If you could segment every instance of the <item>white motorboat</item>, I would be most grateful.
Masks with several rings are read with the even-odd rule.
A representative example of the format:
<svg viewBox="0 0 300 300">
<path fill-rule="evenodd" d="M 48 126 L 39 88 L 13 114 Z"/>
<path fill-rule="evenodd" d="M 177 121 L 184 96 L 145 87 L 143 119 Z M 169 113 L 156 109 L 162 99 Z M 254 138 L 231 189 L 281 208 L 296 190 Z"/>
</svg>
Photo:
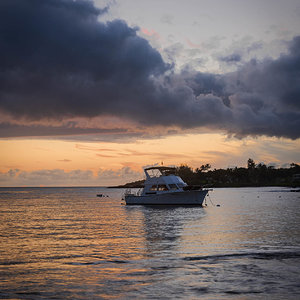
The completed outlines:
<svg viewBox="0 0 300 300">
<path fill-rule="evenodd" d="M 131 192 L 131 190 L 126 190 L 125 195 L 125 201 L 127 205 L 199 205 L 201 206 L 209 190 L 207 189 L 203 189 L 198 186 L 189 186 L 178 176 L 174 175 L 176 169 L 175 168 L 160 166 L 152 167 L 144 169 L 146 177 L 144 188 L 136 193 Z"/>
</svg>

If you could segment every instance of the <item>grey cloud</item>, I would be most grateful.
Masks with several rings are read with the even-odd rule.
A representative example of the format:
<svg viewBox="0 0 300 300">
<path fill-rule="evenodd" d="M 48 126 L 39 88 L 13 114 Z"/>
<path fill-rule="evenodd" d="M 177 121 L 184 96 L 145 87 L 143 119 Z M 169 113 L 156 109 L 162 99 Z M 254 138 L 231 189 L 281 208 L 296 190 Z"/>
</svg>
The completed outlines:
<svg viewBox="0 0 300 300">
<path fill-rule="evenodd" d="M 250 52 L 258 50 L 263 48 L 263 43 L 261 42 L 256 42 L 247 47 L 247 49 L 246 49 L 249 54 Z"/>
<path fill-rule="evenodd" d="M 241 55 L 237 53 L 233 53 L 233 54 L 226 56 L 220 57 L 220 60 L 227 63 L 233 63 L 240 62 L 242 59 Z"/>
<path fill-rule="evenodd" d="M 161 21 L 161 22 L 167 24 L 172 25 L 174 22 L 174 16 L 173 16 L 169 14 L 164 14 L 163 16 L 162 14 Z"/>
<path fill-rule="evenodd" d="M 124 21 L 118 20 L 105 23 L 98 20 L 108 9 L 97 9 L 91 1 L 79 0 L 75 1 L 67 0 L 1 0 L 0 5 L 0 110 L 16 118 L 23 117 L 31 120 L 52 119 L 61 119 L 73 117 L 90 117 L 106 115 L 129 119 L 146 126 L 174 126 L 186 128 L 208 127 L 241 137 L 248 135 L 258 135 L 281 136 L 295 139 L 300 137 L 300 114 L 299 110 L 300 88 L 300 37 L 294 38 L 289 44 L 289 52 L 275 60 L 253 61 L 241 64 L 237 71 L 222 75 L 197 72 L 187 68 L 176 74 L 170 65 L 166 64 L 157 50 L 151 47 L 147 41 L 137 35 L 137 28 L 131 28 Z M 71 128 L 50 128 L 50 135 L 66 132 L 70 134 L 98 133 L 96 129 Z M 22 126 L 14 126 L 14 136 L 26 131 Z M 226 57 L 226 61 L 239 61 L 241 56 Z M 169 49 L 169 55 L 181 49 L 177 47 Z M 2 124 L 2 137 L 4 133 L 6 124 Z"/>
<path fill-rule="evenodd" d="M 164 49 L 164 52 L 168 59 L 169 60 L 173 62 L 174 58 L 175 57 L 181 54 L 184 50 L 184 46 L 180 43 L 176 43 Z"/>
</svg>

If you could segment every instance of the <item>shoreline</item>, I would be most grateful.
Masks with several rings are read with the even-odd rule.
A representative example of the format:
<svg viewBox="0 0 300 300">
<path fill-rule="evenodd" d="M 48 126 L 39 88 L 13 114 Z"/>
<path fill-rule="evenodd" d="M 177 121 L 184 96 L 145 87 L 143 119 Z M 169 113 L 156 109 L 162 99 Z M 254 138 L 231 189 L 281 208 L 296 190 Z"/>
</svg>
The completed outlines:
<svg viewBox="0 0 300 300">
<path fill-rule="evenodd" d="M 259 187 L 282 187 L 294 189 L 299 189 L 300 192 L 300 186 L 284 185 L 280 185 L 276 184 L 272 185 L 258 185 L 260 184 L 255 185 L 251 184 L 239 185 L 234 185 L 219 184 L 215 185 L 206 185 L 202 187 L 205 188 L 241 188 L 254 187 L 252 188 Z M 142 188 L 145 186 L 141 185 L 137 185 L 131 184 L 130 183 L 128 184 L 113 186 L 107 186 L 106 188 L 112 189 L 113 188 L 117 189 L 132 188 Z"/>
</svg>

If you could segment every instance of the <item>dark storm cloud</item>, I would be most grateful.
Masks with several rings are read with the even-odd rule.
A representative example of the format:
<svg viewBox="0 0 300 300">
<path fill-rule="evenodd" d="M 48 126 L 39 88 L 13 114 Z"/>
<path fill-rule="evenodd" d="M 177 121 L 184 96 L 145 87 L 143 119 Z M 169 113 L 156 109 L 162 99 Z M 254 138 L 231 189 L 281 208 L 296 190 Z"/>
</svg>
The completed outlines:
<svg viewBox="0 0 300 300">
<path fill-rule="evenodd" d="M 107 129 L 93 128 L 81 128 L 77 126 L 76 122 L 66 122 L 68 123 L 60 126 L 54 126 L 32 125 L 20 125 L 8 123 L 0 123 L 0 137 L 4 138 L 13 137 L 25 137 L 29 135 L 37 137 L 44 136 L 67 136 L 82 135 L 84 134 L 89 135 L 93 134 L 106 135 L 114 135 L 123 134 L 121 135 L 127 134 L 127 130 L 122 128 Z"/>
<path fill-rule="evenodd" d="M 152 48 L 146 40 L 138 36 L 136 28 L 130 28 L 125 22 L 120 20 L 104 23 L 98 20 L 107 9 L 97 9 L 91 1 L 51 0 L 1 0 L 0 8 L 0 109 L 14 118 L 24 117 L 31 120 L 52 119 L 62 119 L 66 117 L 90 117 L 106 115 L 128 118 L 146 126 L 158 125 L 167 126 L 175 125 L 184 128 L 207 127 L 225 131 L 236 136 L 255 135 L 283 136 L 293 138 L 300 137 L 299 111 L 300 87 L 299 63 L 300 57 L 300 36 L 289 43 L 289 52 L 276 60 L 252 61 L 241 66 L 237 72 L 220 75 L 196 72 L 186 68 L 176 75 L 171 66 L 165 63 L 158 51 Z M 227 61 L 239 61 L 240 57 L 226 57 Z M 71 134 L 82 133 L 75 125 Z"/>
<path fill-rule="evenodd" d="M 151 47 L 147 41 L 137 36 L 135 28 L 128 27 L 126 23 L 120 20 L 104 23 L 98 22 L 97 18 L 103 11 L 95 8 L 90 1 L 52 0 L 41 1 L 37 0 L 2 0 L 0 4 L 0 26 L 1 30 L 0 49 L 0 102 L 1 108 L 17 116 L 24 115 L 36 120 L 45 117 L 61 117 L 67 115 L 95 116 L 101 114 L 119 112 L 125 106 L 128 99 L 137 100 L 136 89 L 141 93 L 141 89 L 152 88 L 147 79 L 152 75 L 159 75 L 167 69 L 159 53 Z"/>
<path fill-rule="evenodd" d="M 289 43 L 289 53 L 281 56 L 276 60 L 267 60 L 260 62 L 253 60 L 243 66 L 236 72 L 224 76 L 226 83 L 226 92 L 229 96 L 232 110 L 234 111 L 234 122 L 230 130 L 236 134 L 246 135 L 249 134 L 255 134 L 259 135 L 264 134 L 272 136 L 284 136 L 292 138 L 300 138 L 300 37 L 296 37 Z M 240 126 L 238 130 L 234 126 L 235 123 Z"/>
</svg>

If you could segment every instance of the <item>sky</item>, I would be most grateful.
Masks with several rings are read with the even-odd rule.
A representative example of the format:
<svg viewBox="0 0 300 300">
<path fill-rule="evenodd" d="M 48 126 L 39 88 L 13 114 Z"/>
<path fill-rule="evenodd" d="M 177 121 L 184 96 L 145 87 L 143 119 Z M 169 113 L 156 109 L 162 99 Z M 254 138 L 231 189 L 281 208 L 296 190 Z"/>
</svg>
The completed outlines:
<svg viewBox="0 0 300 300">
<path fill-rule="evenodd" d="M 296 0 L 192 0 L 180 1 L 162 0 L 158 1 L 134 0 L 113 1 L 97 0 L 0 0 L 0 186 L 102 186 L 120 184 L 143 178 L 142 167 L 158 164 L 177 166 L 185 164 L 195 168 L 208 163 L 214 168 L 245 166 L 248 158 L 277 167 L 288 167 L 290 163 L 300 163 L 300 2 Z"/>
</svg>

